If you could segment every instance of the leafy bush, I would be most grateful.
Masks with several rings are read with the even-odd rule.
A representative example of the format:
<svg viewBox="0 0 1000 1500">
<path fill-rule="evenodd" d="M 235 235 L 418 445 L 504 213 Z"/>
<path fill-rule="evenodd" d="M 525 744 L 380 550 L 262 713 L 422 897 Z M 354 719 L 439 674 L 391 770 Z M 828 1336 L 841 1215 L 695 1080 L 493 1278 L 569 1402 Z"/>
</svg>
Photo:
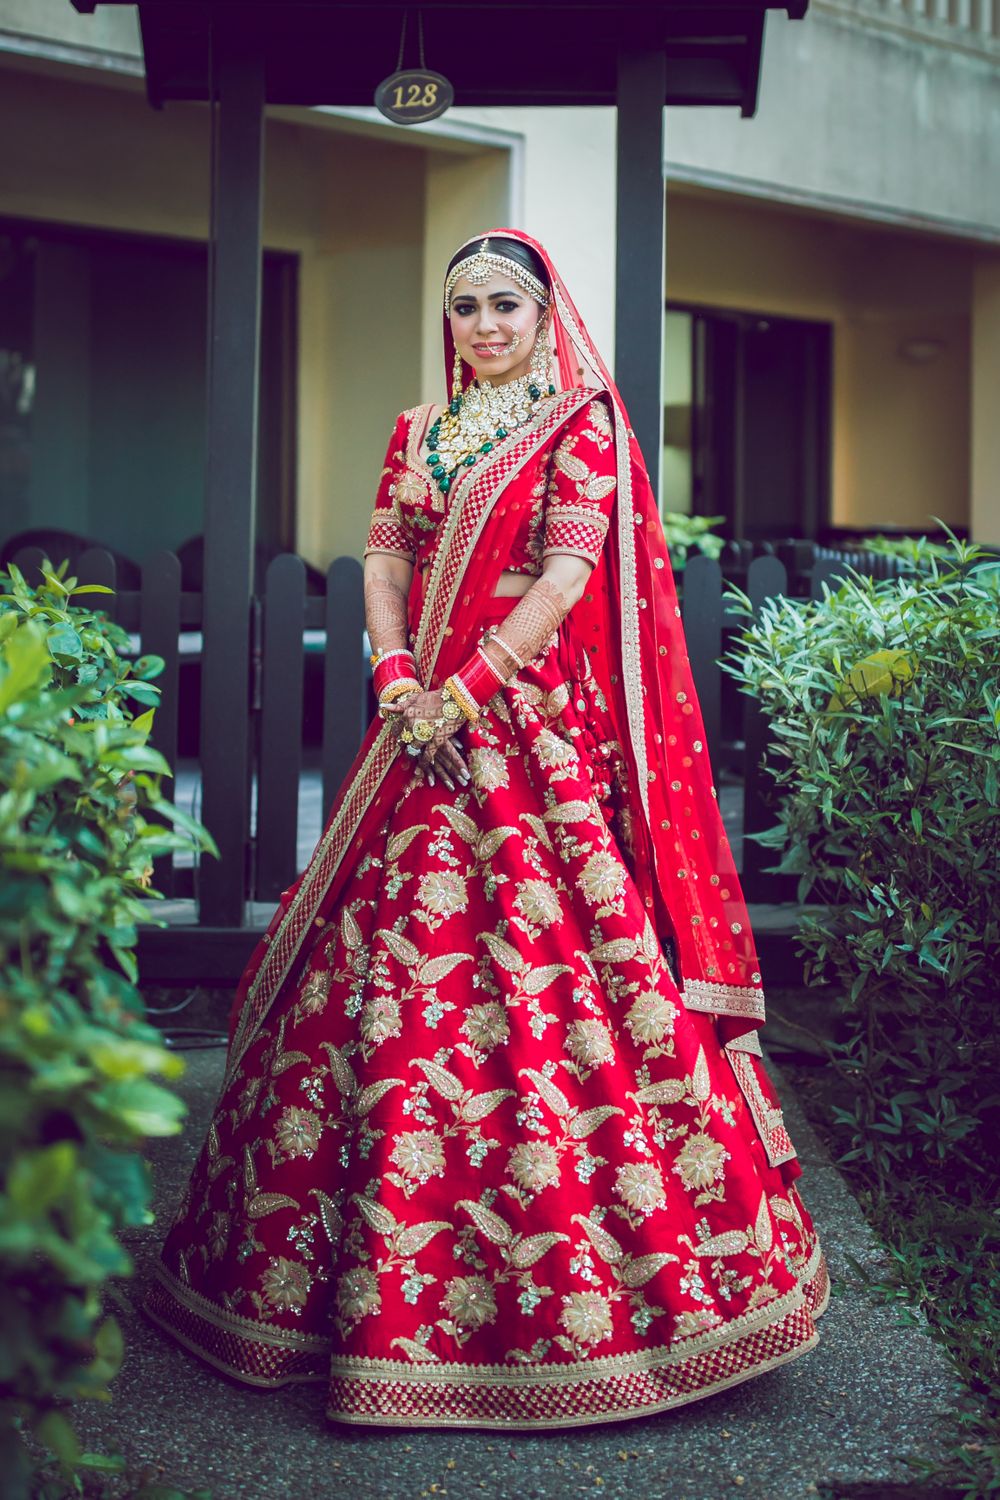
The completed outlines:
<svg viewBox="0 0 1000 1500">
<path fill-rule="evenodd" d="M 724 539 L 714 534 L 712 529 L 726 521 L 724 516 L 705 517 L 677 512 L 666 512 L 663 516 L 663 526 L 672 565 L 675 571 L 680 571 L 686 562 L 688 553 L 693 549 L 716 561 L 721 554 L 724 544 Z"/>
<path fill-rule="evenodd" d="M 115 1231 L 151 1221 L 149 1170 L 135 1149 L 148 1137 L 178 1132 L 184 1107 L 155 1077 L 176 1078 L 183 1066 L 144 1019 L 133 950 L 155 858 L 183 846 L 214 847 L 204 830 L 161 797 L 159 780 L 169 767 L 148 742 L 152 708 L 133 719 L 128 702 L 154 703 L 158 692 L 149 680 L 163 665 L 151 657 L 130 666 L 118 654 L 128 639 L 114 625 L 72 602 L 89 590 L 47 568 L 44 585 L 33 591 L 13 566 L 0 602 L 0 1271 L 4 1286 L 0 1348 L 0 1459 L 10 1500 L 33 1493 L 54 1497 L 80 1491 L 79 1469 L 113 1469 L 116 1460 L 81 1454 L 72 1427 L 59 1406 L 67 1399 L 105 1396 L 123 1355 L 119 1326 L 102 1309 L 108 1282 L 132 1269 Z M 25 1430 L 56 1456 L 41 1476 L 32 1473 Z"/>
<path fill-rule="evenodd" d="M 847 1058 L 859 1088 L 854 1112 L 855 1148 L 882 1172 L 916 1156 L 935 1166 L 956 1149 L 992 1170 L 991 1129 L 1000 1121 L 996 1079 L 1000 1042 L 993 1020 L 996 969 L 1000 966 L 1000 908 L 995 898 L 1000 831 L 1000 680 L 997 619 L 1000 596 L 995 565 L 979 560 L 978 548 L 955 544 L 954 565 L 943 569 L 932 556 L 921 575 L 877 582 L 859 575 L 816 602 L 778 598 L 765 604 L 758 622 L 741 632 L 742 649 L 731 652 L 727 670 L 762 701 L 773 730 L 768 762 L 780 794 L 777 825 L 759 838 L 781 853 L 777 870 L 799 874 L 799 901 L 811 896 L 826 904 L 823 914 L 806 916 L 801 934 L 811 977 L 838 980 L 850 1011 L 864 1022 L 855 1027 Z M 738 606 L 749 614 L 749 601 L 740 593 Z"/>
<path fill-rule="evenodd" d="M 839 1037 L 829 1048 L 837 1079 L 830 1112 L 844 1165 L 891 1250 L 896 1274 L 883 1292 L 917 1301 L 942 1335 L 965 1382 L 985 1407 L 964 1417 L 972 1440 L 957 1448 L 955 1478 L 963 1495 L 1000 1494 L 1000 1445 L 987 1436 L 1000 1408 L 997 1223 L 1000 1034 L 995 1021 L 996 974 L 1000 968 L 1000 905 L 996 898 L 1000 845 L 1000 570 L 996 559 L 953 538 L 947 560 L 922 547 L 912 573 L 880 582 L 858 575 L 818 601 L 769 600 L 723 664 L 744 690 L 759 698 L 772 727 L 765 763 L 775 779 L 777 825 L 757 838 L 779 853 L 778 870 L 799 875 L 798 898 L 819 903 L 800 920 L 800 944 L 810 981 L 832 980 L 840 996 Z M 731 587 L 730 602 L 749 618 L 750 600 Z"/>
<path fill-rule="evenodd" d="M 909 568 L 916 569 L 922 568 L 931 557 L 947 565 L 953 560 L 952 543 L 937 542 L 924 535 L 914 536 L 891 537 L 877 533 L 862 538 L 858 544 L 863 550 L 896 559 Z"/>
</svg>

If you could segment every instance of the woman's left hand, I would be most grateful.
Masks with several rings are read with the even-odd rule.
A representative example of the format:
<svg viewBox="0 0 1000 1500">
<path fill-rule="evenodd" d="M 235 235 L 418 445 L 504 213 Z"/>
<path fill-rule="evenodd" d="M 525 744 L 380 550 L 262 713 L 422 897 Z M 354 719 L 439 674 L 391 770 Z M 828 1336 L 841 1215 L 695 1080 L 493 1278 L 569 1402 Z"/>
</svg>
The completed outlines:
<svg viewBox="0 0 1000 1500">
<path fill-rule="evenodd" d="M 404 700 L 386 705 L 382 712 L 386 717 L 395 719 L 397 736 L 404 726 L 412 731 L 414 723 L 420 720 L 439 721 L 432 739 L 424 743 L 420 756 L 414 758 L 432 786 L 435 782 L 435 775 L 439 775 L 449 790 L 455 790 L 455 780 L 467 785 L 471 778 L 467 765 L 454 738 L 465 726 L 465 719 L 445 720 L 442 716 L 444 699 L 440 690 L 416 692 L 407 696 Z"/>
</svg>

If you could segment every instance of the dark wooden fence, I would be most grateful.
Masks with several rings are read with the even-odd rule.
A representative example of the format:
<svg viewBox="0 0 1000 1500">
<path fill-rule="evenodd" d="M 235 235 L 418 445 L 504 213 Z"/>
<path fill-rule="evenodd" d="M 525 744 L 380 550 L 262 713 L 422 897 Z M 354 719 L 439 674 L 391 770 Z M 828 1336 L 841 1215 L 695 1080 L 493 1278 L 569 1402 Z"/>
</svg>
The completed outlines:
<svg viewBox="0 0 1000 1500">
<path fill-rule="evenodd" d="M 275 557 L 266 570 L 263 590 L 251 598 L 250 671 L 244 703 L 251 720 L 257 817 L 243 867 L 219 872 L 240 891 L 245 923 L 234 929 L 207 928 L 197 920 L 198 869 L 161 862 L 154 875 L 155 887 L 176 901 L 170 912 L 179 925 L 145 935 L 140 950 L 146 979 L 197 978 L 230 982 L 239 974 L 265 918 L 251 904 L 271 905 L 298 874 L 297 838 L 304 745 L 321 766 L 323 808 L 329 808 L 375 709 L 364 646 L 362 567 L 354 558 L 340 557 L 328 568 L 324 594 L 308 594 L 302 559 L 290 554 Z M 732 546 L 720 563 L 695 555 L 678 578 L 683 620 L 714 773 L 742 779 L 744 843 L 741 875 L 749 902 L 795 900 L 795 878 L 764 873 L 772 853 L 745 837 L 774 823 L 767 801 L 769 784 L 760 767 L 768 724 L 755 700 L 740 692 L 718 663 L 743 619 L 728 608 L 722 596 L 726 580 L 736 581 L 757 607 L 778 593 L 820 597 L 823 585 L 845 576 L 849 565 L 880 575 L 892 569 L 890 559 L 818 549 L 814 544 L 793 543 L 779 555 L 749 557 Z M 172 768 L 198 754 L 201 594 L 182 590 L 179 559 L 162 551 L 143 564 L 140 587 L 108 595 L 107 614 L 132 635 L 135 654 L 156 654 L 166 662 L 152 740 Z M 114 561 L 107 552 L 91 548 L 77 559 L 74 570 L 81 582 L 116 586 Z M 26 548 L 14 559 L 32 582 L 43 555 Z M 233 782 L 232 798 L 250 797 L 250 789 Z"/>
</svg>

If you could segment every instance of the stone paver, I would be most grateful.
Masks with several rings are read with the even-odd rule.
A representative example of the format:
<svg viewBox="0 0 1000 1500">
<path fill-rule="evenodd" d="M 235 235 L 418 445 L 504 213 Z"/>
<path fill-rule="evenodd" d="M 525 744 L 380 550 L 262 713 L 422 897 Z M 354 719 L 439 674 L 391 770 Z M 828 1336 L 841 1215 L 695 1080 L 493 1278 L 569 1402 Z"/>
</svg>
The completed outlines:
<svg viewBox="0 0 1000 1500">
<path fill-rule="evenodd" d="M 823 1238 L 833 1281 L 832 1301 L 821 1319 L 818 1348 L 785 1366 L 678 1410 L 636 1420 L 545 1432 L 490 1433 L 482 1430 L 358 1428 L 326 1422 L 322 1386 L 257 1391 L 218 1375 L 147 1322 L 136 1308 L 158 1251 L 161 1228 L 131 1232 L 137 1277 L 126 1285 L 121 1317 L 127 1344 L 126 1360 L 107 1405 L 78 1408 L 77 1426 L 88 1446 L 124 1452 L 137 1473 L 144 1468 L 179 1486 L 210 1489 L 214 1500 L 275 1500 L 350 1495 L 361 1500 L 420 1500 L 425 1497 L 563 1500 L 586 1495 L 611 1500 L 708 1500 L 737 1494 L 751 1500 L 799 1500 L 830 1479 L 849 1496 L 856 1484 L 881 1497 L 910 1476 L 905 1456 L 938 1457 L 958 1386 L 943 1351 L 923 1328 L 898 1326 L 894 1309 L 873 1304 L 850 1260 L 877 1272 L 882 1256 L 851 1192 L 812 1131 L 778 1069 L 769 1061 L 804 1169 L 800 1187 Z M 222 1072 L 223 1051 L 190 1052 L 182 1089 L 192 1109 L 184 1136 L 156 1143 L 152 1152 L 161 1220 L 172 1211 L 199 1147 Z"/>
</svg>

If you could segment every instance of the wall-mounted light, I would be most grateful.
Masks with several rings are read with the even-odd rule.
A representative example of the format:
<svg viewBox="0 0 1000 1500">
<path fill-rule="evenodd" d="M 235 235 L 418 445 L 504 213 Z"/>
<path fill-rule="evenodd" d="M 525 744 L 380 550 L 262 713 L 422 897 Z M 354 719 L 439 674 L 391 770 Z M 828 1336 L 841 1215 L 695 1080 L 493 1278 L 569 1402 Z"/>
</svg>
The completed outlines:
<svg viewBox="0 0 1000 1500">
<path fill-rule="evenodd" d="M 930 337 L 913 337 L 902 340 L 897 347 L 897 353 L 900 358 L 912 364 L 925 364 L 936 360 L 947 348 L 946 340 Z"/>
</svg>

